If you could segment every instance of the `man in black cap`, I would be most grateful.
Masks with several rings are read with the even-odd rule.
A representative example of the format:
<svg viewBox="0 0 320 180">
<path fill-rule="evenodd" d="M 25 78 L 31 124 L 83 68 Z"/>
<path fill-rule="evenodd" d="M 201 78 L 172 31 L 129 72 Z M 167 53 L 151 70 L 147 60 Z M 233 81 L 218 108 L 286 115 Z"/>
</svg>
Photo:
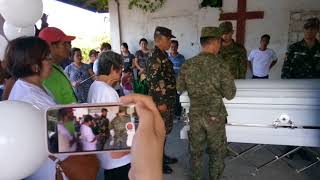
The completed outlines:
<svg viewBox="0 0 320 180">
<path fill-rule="evenodd" d="M 173 111 L 176 100 L 176 83 L 174 71 L 173 67 L 173 63 L 169 60 L 166 51 L 170 48 L 171 42 L 171 38 L 176 38 L 172 34 L 171 30 L 165 27 L 156 27 L 154 34 L 155 48 L 151 52 L 147 64 L 147 80 L 149 88 L 149 94 L 153 99 L 165 122 L 166 134 L 168 134 L 171 132 L 173 124 L 174 111 Z M 163 172 L 169 175 L 173 171 L 168 164 L 176 163 L 178 159 L 169 157 L 164 154 Z"/>
<path fill-rule="evenodd" d="M 316 78 L 320 78 L 320 44 L 316 37 L 319 31 L 319 25 L 320 23 L 318 18 L 310 18 L 305 21 L 304 27 L 304 39 L 289 46 L 284 63 L 282 70 L 281 79 L 297 79 Z"/>
</svg>

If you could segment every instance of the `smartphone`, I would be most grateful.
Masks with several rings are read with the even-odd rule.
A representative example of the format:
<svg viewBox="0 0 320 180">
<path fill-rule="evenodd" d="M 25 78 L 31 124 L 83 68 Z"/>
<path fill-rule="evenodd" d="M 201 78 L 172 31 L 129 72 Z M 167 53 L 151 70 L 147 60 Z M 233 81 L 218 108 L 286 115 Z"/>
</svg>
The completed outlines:
<svg viewBox="0 0 320 180">
<path fill-rule="evenodd" d="M 126 151 L 130 149 L 132 145 L 132 140 L 138 124 L 138 118 L 134 104 L 124 105 L 117 103 L 106 103 L 102 104 L 83 104 L 63 105 L 51 107 L 46 111 L 47 146 L 49 154 L 88 154 L 109 151 Z"/>
</svg>

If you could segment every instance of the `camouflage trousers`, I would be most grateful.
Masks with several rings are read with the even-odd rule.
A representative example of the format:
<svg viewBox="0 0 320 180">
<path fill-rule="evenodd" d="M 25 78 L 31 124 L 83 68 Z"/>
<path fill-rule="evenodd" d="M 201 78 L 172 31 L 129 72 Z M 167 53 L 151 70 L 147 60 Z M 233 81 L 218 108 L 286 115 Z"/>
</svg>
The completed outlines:
<svg viewBox="0 0 320 180">
<path fill-rule="evenodd" d="M 227 146 L 225 130 L 225 125 L 226 117 L 218 117 L 210 116 L 210 113 L 201 112 L 200 110 L 196 112 L 190 112 L 190 121 L 189 142 L 189 146 L 191 155 L 192 173 L 192 180 L 198 180 L 202 179 L 202 174 L 203 156 L 205 148 L 209 156 L 209 174 L 210 180 L 216 180 L 220 179 L 223 172 L 225 166 L 224 161 L 227 151 Z"/>
<path fill-rule="evenodd" d="M 166 134 L 167 136 L 172 130 L 173 124 L 174 112 L 173 105 L 167 105 L 167 111 L 163 112 L 161 112 L 161 115 L 163 119 L 165 124 Z"/>
</svg>

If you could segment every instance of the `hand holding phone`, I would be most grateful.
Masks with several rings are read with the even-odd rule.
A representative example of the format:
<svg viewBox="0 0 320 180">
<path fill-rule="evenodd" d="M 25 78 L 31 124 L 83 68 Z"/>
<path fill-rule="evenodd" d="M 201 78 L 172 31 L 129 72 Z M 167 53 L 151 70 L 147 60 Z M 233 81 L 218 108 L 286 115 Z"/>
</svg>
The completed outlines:
<svg viewBox="0 0 320 180">
<path fill-rule="evenodd" d="M 134 105 L 124 105 L 117 103 L 109 104 L 83 104 L 65 105 L 52 107 L 47 110 L 46 120 L 47 118 L 48 140 L 48 150 L 50 154 L 70 153 L 75 154 L 84 154 L 108 151 L 119 151 L 130 150 L 130 149 L 135 131 L 135 123 L 130 121 L 137 119 Z M 74 134 L 79 134 L 78 144 L 75 141 Z M 110 121 L 108 127 L 106 127 L 106 121 Z M 130 124 L 130 133 L 128 130 L 128 124 Z M 109 134 L 111 136 L 103 136 Z"/>
<path fill-rule="evenodd" d="M 125 104 L 134 103 L 136 107 L 135 108 L 139 118 L 139 125 L 137 129 L 133 138 L 131 150 L 131 169 L 129 173 L 129 177 L 133 180 L 140 179 L 148 179 L 159 180 L 163 179 L 162 167 L 163 157 L 163 149 L 165 136 L 165 132 L 164 123 L 162 118 L 156 106 L 151 97 L 137 94 L 131 94 L 131 95 L 120 97 L 121 102 Z"/>
</svg>

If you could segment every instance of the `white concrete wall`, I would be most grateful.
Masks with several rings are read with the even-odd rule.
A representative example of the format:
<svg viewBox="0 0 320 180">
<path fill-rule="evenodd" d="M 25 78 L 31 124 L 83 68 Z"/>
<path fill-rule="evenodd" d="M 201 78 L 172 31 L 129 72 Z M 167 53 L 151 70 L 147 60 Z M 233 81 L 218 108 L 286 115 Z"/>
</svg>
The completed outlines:
<svg viewBox="0 0 320 180">
<path fill-rule="evenodd" d="M 154 29 L 157 25 L 161 26 L 165 26 L 172 29 L 174 34 L 180 43 L 180 52 L 189 58 L 197 54 L 200 50 L 199 39 L 201 27 L 206 26 L 218 26 L 220 10 L 217 8 L 205 8 L 199 9 L 200 0 L 167 0 L 165 6 L 155 13 L 143 13 L 142 10 L 135 8 L 131 10 L 128 9 L 128 0 L 119 0 L 120 4 L 120 12 L 121 30 L 119 31 L 118 25 L 113 19 L 118 18 L 115 16 L 117 9 L 114 5 L 114 0 L 111 0 L 110 12 L 111 24 L 112 40 L 113 50 L 120 51 L 119 42 L 120 37 L 116 35 L 121 33 L 121 40 L 128 43 L 131 52 L 135 52 L 138 48 L 138 42 L 140 38 L 144 37 L 152 41 Z M 271 79 L 279 79 L 288 40 L 288 33 L 291 11 L 308 11 L 320 9 L 320 1 L 318 0 L 255 0 L 247 0 L 247 11 L 253 11 L 260 10 L 265 12 L 265 16 L 263 20 L 248 20 L 246 24 L 246 37 L 245 46 L 248 52 L 259 45 L 260 35 L 267 33 L 271 35 L 270 48 L 274 49 L 278 55 L 280 60 L 271 72 Z M 234 12 L 237 8 L 237 0 L 223 0 L 223 12 Z"/>
</svg>

